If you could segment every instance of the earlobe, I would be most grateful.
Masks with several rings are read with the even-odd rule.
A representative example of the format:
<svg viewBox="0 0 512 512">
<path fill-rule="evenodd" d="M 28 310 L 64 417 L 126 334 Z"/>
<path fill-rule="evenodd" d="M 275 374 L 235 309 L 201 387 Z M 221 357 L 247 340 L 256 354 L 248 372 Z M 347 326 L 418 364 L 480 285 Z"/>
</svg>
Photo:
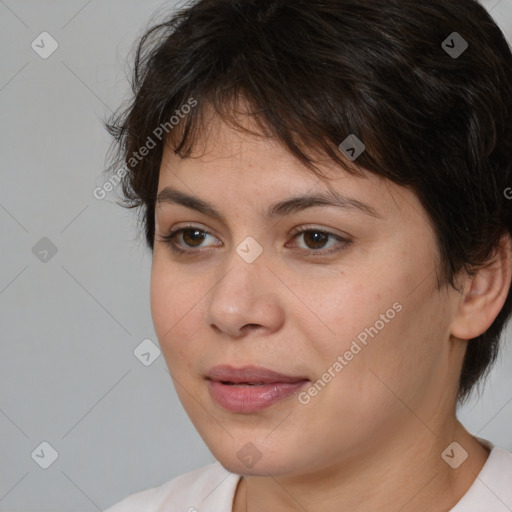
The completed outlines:
<svg viewBox="0 0 512 512">
<path fill-rule="evenodd" d="M 504 305 L 511 286 L 512 274 L 512 240 L 509 234 L 503 235 L 498 246 L 486 265 L 475 272 L 472 276 L 466 275 L 463 281 L 463 292 L 458 308 L 458 312 L 452 323 L 451 330 L 452 336 L 459 339 L 466 340 L 478 337 L 490 327 Z"/>
</svg>

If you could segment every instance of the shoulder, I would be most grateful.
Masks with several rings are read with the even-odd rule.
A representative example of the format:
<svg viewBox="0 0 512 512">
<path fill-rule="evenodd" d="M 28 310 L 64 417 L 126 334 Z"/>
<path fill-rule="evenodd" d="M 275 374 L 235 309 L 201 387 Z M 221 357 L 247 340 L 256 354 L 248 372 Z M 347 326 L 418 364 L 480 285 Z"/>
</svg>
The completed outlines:
<svg viewBox="0 0 512 512">
<path fill-rule="evenodd" d="M 198 510 L 205 512 L 213 511 L 218 512 L 231 512 L 231 507 L 236 487 L 240 476 L 226 471 L 218 461 L 214 463 L 180 475 L 159 486 L 132 494 L 108 508 L 105 512 L 158 512 L 168 506 L 172 505 L 174 510 L 183 510 L 183 512 Z"/>
<path fill-rule="evenodd" d="M 482 510 L 488 510 L 494 512 L 510 512 L 512 509 L 512 453 L 498 447 L 490 445 L 487 441 L 486 445 L 492 447 L 488 459 L 472 485 L 468 491 L 455 507 L 451 509 L 451 512 L 479 512 Z"/>
</svg>

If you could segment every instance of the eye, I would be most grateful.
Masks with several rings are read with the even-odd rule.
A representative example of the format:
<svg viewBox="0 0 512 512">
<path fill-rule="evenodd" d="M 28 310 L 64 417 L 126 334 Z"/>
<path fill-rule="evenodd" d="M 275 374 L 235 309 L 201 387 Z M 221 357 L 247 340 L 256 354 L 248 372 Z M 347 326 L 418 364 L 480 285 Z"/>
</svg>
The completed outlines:
<svg viewBox="0 0 512 512">
<path fill-rule="evenodd" d="M 166 236 L 159 236 L 160 240 L 168 244 L 173 251 L 181 253 L 189 252 L 193 252 L 194 248 L 203 247 L 202 242 L 208 238 L 206 237 L 213 237 L 213 235 L 207 231 L 196 226 L 187 226 L 170 231 Z"/>
<path fill-rule="evenodd" d="M 302 237 L 306 247 L 299 247 L 300 249 L 312 254 L 329 254 L 341 250 L 347 246 L 351 241 L 333 233 L 319 229 L 313 228 L 304 229 L 304 227 L 296 231 L 293 238 L 294 240 Z M 330 239 L 335 244 L 328 245 Z"/>
<path fill-rule="evenodd" d="M 306 247 L 299 247 L 300 251 L 313 255 L 327 255 L 341 250 L 350 244 L 351 240 L 321 229 L 313 228 L 301 228 L 293 232 L 293 240 L 303 238 Z M 210 237 L 216 239 L 210 232 L 197 226 L 191 225 L 172 230 L 166 235 L 160 235 L 159 239 L 168 245 L 175 253 L 189 253 L 200 252 L 194 249 L 196 249 L 210 245 L 217 246 L 221 246 L 222 242 L 204 245 L 203 242 Z M 329 244 L 330 241 L 335 243 Z"/>
</svg>

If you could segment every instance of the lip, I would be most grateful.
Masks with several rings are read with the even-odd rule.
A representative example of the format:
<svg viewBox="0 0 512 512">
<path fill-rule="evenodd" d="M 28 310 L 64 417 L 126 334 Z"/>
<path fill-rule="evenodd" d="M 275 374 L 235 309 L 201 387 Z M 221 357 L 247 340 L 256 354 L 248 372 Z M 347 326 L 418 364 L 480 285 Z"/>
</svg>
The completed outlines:
<svg viewBox="0 0 512 512">
<path fill-rule="evenodd" d="M 232 412 L 249 413 L 261 410 L 295 393 L 309 382 L 308 377 L 287 375 L 257 366 L 248 366 L 237 368 L 226 365 L 212 367 L 206 377 L 210 393 L 214 401 L 223 408 Z"/>
<path fill-rule="evenodd" d="M 238 368 L 227 365 L 219 365 L 210 369 L 206 377 L 211 380 L 221 382 L 242 383 L 263 383 L 267 384 L 278 383 L 295 383 L 300 381 L 309 380 L 306 376 L 294 376 L 282 374 L 263 367 L 250 365 Z"/>
</svg>

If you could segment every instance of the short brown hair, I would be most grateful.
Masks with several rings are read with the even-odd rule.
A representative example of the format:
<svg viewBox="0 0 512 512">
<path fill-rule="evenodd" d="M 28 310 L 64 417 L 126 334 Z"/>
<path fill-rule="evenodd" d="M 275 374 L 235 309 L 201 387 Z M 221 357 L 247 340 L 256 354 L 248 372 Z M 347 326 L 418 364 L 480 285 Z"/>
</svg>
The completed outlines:
<svg viewBox="0 0 512 512">
<path fill-rule="evenodd" d="M 122 181 L 124 207 L 143 207 L 142 224 L 148 246 L 153 249 L 155 231 L 154 218 L 158 178 L 164 143 L 172 144 L 177 154 L 189 156 L 203 125 L 207 105 L 238 129 L 233 112 L 242 96 L 253 108 L 252 114 L 264 133 L 277 139 L 315 174 L 319 174 L 309 150 L 318 150 L 351 173 L 359 172 L 348 165 L 338 146 L 350 134 L 356 135 L 367 148 L 357 159 L 357 166 L 415 191 L 435 227 L 441 264 L 437 283 L 454 285 L 454 277 L 461 269 L 471 272 L 487 262 L 503 234 L 512 233 L 512 202 L 504 197 L 504 190 L 512 185 L 512 53 L 505 37 L 486 10 L 476 0 L 340 0 L 202 0 L 191 2 L 162 22 L 149 28 L 138 43 L 132 85 L 133 97 L 129 105 L 105 123 L 119 149 L 107 173 L 124 164 L 127 171 Z M 512 293 L 510 289 L 504 306 L 487 332 L 469 341 L 460 378 L 458 398 L 462 402 L 496 359 L 500 335 L 512 309 Z M 169 121 L 192 97 L 199 105 L 180 117 L 180 130 L 172 130 Z M 138 150 L 150 140 L 155 144 L 142 159 Z M 154 129 L 166 125 L 165 136 L 157 138 Z M 457 44 L 463 51 L 457 56 L 447 50 Z"/>
</svg>

